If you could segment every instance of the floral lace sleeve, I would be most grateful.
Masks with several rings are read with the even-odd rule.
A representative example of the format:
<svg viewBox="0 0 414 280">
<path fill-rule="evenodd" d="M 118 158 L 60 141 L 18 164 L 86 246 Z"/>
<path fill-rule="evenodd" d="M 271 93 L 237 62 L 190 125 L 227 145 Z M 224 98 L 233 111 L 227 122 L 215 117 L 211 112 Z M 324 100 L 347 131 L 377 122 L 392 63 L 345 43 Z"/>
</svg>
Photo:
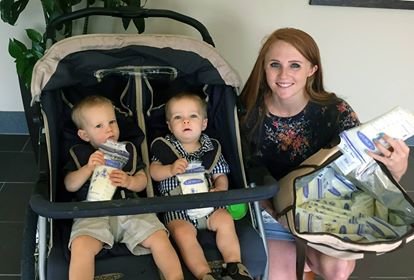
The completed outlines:
<svg viewBox="0 0 414 280">
<path fill-rule="evenodd" d="M 337 108 L 339 112 L 338 119 L 338 131 L 339 133 L 343 131 L 354 127 L 360 125 L 360 122 L 355 111 L 352 108 L 347 102 L 342 100 L 342 101 L 337 104 Z"/>
</svg>

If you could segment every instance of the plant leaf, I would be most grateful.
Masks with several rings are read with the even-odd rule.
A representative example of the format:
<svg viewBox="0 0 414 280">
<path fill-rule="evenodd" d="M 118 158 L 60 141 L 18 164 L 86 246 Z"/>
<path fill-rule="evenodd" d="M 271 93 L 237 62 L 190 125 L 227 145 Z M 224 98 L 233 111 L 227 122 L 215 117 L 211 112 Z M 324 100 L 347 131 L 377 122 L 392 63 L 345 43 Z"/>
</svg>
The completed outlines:
<svg viewBox="0 0 414 280">
<path fill-rule="evenodd" d="M 13 7 L 17 8 L 16 9 L 16 13 L 17 11 L 18 15 L 20 15 L 26 7 L 28 3 L 29 0 L 20 0 L 13 3 Z"/>
<path fill-rule="evenodd" d="M 21 42 L 16 39 L 9 39 L 9 43 L 8 48 L 9 53 L 12 57 L 16 59 L 23 56 L 23 54 L 27 51 L 27 47 Z"/>
<path fill-rule="evenodd" d="M 26 33 L 29 38 L 34 43 L 41 43 L 43 38 L 42 39 L 42 34 L 37 31 L 33 29 L 26 29 Z"/>
<path fill-rule="evenodd" d="M 135 18 L 137 19 L 133 19 L 134 24 L 138 31 L 138 33 L 143 33 L 145 30 L 145 19 L 143 18 Z"/>
<path fill-rule="evenodd" d="M 38 60 L 43 57 L 44 53 L 44 50 L 42 51 L 33 50 L 33 53 L 36 59 Z"/>
<path fill-rule="evenodd" d="M 31 50 L 29 50 L 26 52 L 24 57 L 29 61 L 34 58 L 34 56 Z"/>
<path fill-rule="evenodd" d="M 127 6 L 134 6 L 139 7 L 141 6 L 140 2 L 142 1 L 138 0 L 123 0 L 124 4 L 125 2 Z"/>
<path fill-rule="evenodd" d="M 12 25 L 14 25 L 15 21 L 13 22 L 11 9 L 13 4 L 14 0 L 1 0 L 0 2 L 1 18 L 3 21 Z"/>
<path fill-rule="evenodd" d="M 127 28 L 128 28 L 131 21 L 131 19 L 127 18 L 122 18 L 122 23 L 125 30 L 127 30 Z"/>
<path fill-rule="evenodd" d="M 22 77 L 23 80 L 26 87 L 26 88 L 30 89 L 31 84 L 31 80 L 34 66 L 34 64 L 30 65 L 28 65 L 25 69 L 25 70 L 20 77 Z"/>
<path fill-rule="evenodd" d="M 82 2 L 82 0 L 72 0 L 70 1 L 69 2 L 70 6 L 73 6 L 78 4 Z"/>
<path fill-rule="evenodd" d="M 22 12 L 25 8 L 29 0 L 19 0 L 15 2 L 14 0 L 1 0 L 0 2 L 1 16 L 2 20 L 7 23 L 14 25 Z"/>
<path fill-rule="evenodd" d="M 121 6 L 121 1 L 119 0 L 103 0 L 104 4 L 104 7 L 109 8 L 113 8 Z"/>
<path fill-rule="evenodd" d="M 40 54 L 40 56 L 38 58 L 42 57 L 45 51 L 45 48 L 43 44 L 35 43 L 33 43 L 32 46 L 32 50 L 35 52 Z"/>
<path fill-rule="evenodd" d="M 45 16 L 47 20 L 46 19 L 47 23 L 49 21 L 51 16 L 56 8 L 55 1 L 56 0 L 41 0 L 42 6 Z"/>
<path fill-rule="evenodd" d="M 24 56 L 17 59 L 16 60 L 16 68 L 18 75 L 23 76 L 24 73 L 29 64 L 29 59 L 28 59 Z"/>
</svg>

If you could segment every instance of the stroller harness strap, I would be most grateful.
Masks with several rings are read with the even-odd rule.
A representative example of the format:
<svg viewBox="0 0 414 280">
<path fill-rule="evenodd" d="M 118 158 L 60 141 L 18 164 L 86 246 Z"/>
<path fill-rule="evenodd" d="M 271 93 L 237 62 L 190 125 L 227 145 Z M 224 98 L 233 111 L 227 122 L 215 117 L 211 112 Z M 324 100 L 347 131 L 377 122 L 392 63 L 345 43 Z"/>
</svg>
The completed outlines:
<svg viewBox="0 0 414 280">
<path fill-rule="evenodd" d="M 174 162 L 178 159 L 182 157 L 177 150 L 169 141 L 162 137 L 158 137 L 153 141 L 151 145 L 151 149 L 156 149 L 160 151 L 159 156 L 160 156 L 159 160 L 163 165 L 170 164 Z M 207 182 L 209 182 L 208 178 L 208 174 L 211 173 L 214 167 L 217 163 L 219 159 L 221 152 L 221 146 L 217 139 L 210 138 L 213 145 L 214 149 L 211 150 L 204 153 L 202 157 L 202 163 L 206 171 Z M 197 229 L 207 229 L 207 220 L 210 215 L 208 215 L 197 219 Z M 177 195 L 181 194 L 181 187 L 177 187 L 169 192 L 169 195 Z"/>
<path fill-rule="evenodd" d="M 171 164 L 178 159 L 182 157 L 177 149 L 166 139 L 162 137 L 157 137 L 151 144 L 151 149 L 155 150 L 160 151 L 159 158 L 160 162 L 164 165 Z M 205 169 L 205 173 L 208 182 L 210 182 L 209 177 L 214 167 L 217 163 L 219 159 L 221 152 L 221 145 L 216 139 L 210 138 L 211 142 L 213 146 L 213 149 L 205 152 L 202 156 L 202 163 Z M 177 187 L 169 192 L 169 195 L 176 195 L 181 194 L 181 189 Z"/>
<path fill-rule="evenodd" d="M 89 144 L 77 144 L 70 149 L 69 153 L 77 168 L 78 169 L 87 164 L 90 156 L 96 149 Z M 137 172 L 144 167 L 142 163 L 138 160 L 138 156 L 136 148 L 131 142 L 125 141 L 126 145 L 126 148 L 130 155 L 127 164 L 122 168 L 128 175 L 132 176 Z M 136 193 L 132 191 L 123 188 L 121 189 L 117 189 L 112 199 L 119 199 L 124 198 L 120 191 L 125 193 L 125 198 L 136 198 L 138 197 Z M 89 186 L 90 181 L 88 180 L 86 184 L 79 190 L 83 193 L 82 189 Z M 80 195 L 83 196 L 83 194 Z"/>
<path fill-rule="evenodd" d="M 162 137 L 158 137 L 153 141 L 151 145 L 151 149 L 155 149 L 160 151 L 160 161 L 163 165 L 170 164 L 174 162 L 178 159 L 182 157 L 175 147 L 167 140 Z M 219 142 L 214 138 L 210 138 L 214 148 L 215 149 L 205 152 L 202 157 L 202 163 L 207 173 L 211 173 L 214 167 L 217 163 L 219 159 L 221 152 L 221 146 Z"/>
</svg>

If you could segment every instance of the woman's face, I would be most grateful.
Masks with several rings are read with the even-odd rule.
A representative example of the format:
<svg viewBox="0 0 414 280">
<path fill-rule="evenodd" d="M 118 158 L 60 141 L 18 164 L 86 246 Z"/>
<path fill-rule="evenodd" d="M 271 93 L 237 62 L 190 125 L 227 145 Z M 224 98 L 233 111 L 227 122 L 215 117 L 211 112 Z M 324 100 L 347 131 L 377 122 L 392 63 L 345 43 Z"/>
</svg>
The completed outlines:
<svg viewBox="0 0 414 280">
<path fill-rule="evenodd" d="M 276 41 L 269 49 L 265 57 L 264 68 L 266 75 L 266 81 L 272 92 L 275 95 L 279 98 L 285 100 L 305 95 L 305 89 L 307 78 L 313 75 L 317 69 L 317 66 L 313 66 L 300 52 L 291 45 L 283 41 Z"/>
</svg>

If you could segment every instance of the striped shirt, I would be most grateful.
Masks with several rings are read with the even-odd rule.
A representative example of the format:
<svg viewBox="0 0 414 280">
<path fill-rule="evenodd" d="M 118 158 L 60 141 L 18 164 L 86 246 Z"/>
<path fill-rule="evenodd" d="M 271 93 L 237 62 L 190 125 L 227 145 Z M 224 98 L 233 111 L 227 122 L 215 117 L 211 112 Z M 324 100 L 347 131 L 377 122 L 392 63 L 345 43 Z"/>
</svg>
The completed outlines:
<svg viewBox="0 0 414 280">
<path fill-rule="evenodd" d="M 164 138 L 173 145 L 180 155 L 184 158 L 189 162 L 194 161 L 202 161 L 204 153 L 213 150 L 214 148 L 210 138 L 205 134 L 200 135 L 200 142 L 201 146 L 198 150 L 191 153 L 186 152 L 181 144 L 174 135 L 170 134 Z M 179 184 L 176 176 L 174 176 L 161 181 L 157 186 L 158 190 L 161 195 L 166 196 L 170 195 L 170 191 L 178 187 Z M 197 226 L 197 221 L 189 218 L 185 210 L 180 210 L 166 213 L 164 217 L 164 221 L 167 225 L 171 220 L 180 219 L 187 220 Z M 230 171 L 229 167 L 222 154 L 220 154 L 219 159 L 217 163 L 213 168 L 211 174 L 207 174 L 211 176 L 214 174 L 228 174 Z M 151 162 L 160 161 L 159 151 L 151 150 L 152 156 Z"/>
</svg>

